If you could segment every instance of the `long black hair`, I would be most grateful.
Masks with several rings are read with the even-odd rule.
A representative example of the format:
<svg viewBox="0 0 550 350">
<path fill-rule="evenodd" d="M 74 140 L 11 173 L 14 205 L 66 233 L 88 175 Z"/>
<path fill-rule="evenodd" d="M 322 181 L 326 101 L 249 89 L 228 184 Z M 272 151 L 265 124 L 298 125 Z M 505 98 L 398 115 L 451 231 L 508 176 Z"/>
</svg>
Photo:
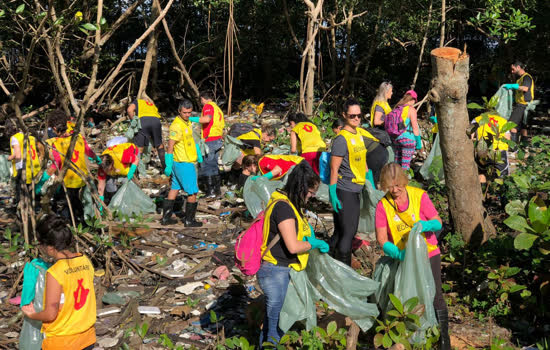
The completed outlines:
<svg viewBox="0 0 550 350">
<path fill-rule="evenodd" d="M 288 177 L 287 183 L 283 188 L 283 190 L 287 195 L 294 207 L 301 213 L 305 206 L 306 202 L 306 197 L 309 190 L 315 188 L 320 182 L 320 177 L 316 174 L 308 163 L 304 160 L 294 167 L 294 168 Z"/>
<path fill-rule="evenodd" d="M 41 219 L 37 226 L 38 240 L 40 244 L 53 247 L 58 251 L 62 251 L 71 247 L 73 242 L 73 235 L 69 228 L 65 219 L 53 214 L 49 214 Z"/>
</svg>

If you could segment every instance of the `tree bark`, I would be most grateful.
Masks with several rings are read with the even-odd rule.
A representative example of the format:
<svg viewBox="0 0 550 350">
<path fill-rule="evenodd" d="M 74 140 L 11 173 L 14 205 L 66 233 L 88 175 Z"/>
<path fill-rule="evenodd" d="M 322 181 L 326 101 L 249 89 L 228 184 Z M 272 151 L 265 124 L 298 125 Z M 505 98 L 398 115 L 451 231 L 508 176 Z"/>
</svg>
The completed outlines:
<svg viewBox="0 0 550 350">
<path fill-rule="evenodd" d="M 426 23 L 426 27 L 424 35 L 421 46 L 420 52 L 416 69 L 414 77 L 410 88 L 414 90 L 419 73 L 425 48 L 429 31 L 430 27 L 433 5 L 433 0 L 430 0 L 429 8 L 428 13 L 428 18 Z"/>
<path fill-rule="evenodd" d="M 444 47 L 445 43 L 445 35 L 446 15 L 446 0 L 442 0 L 441 19 L 440 41 L 440 43 L 439 48 Z"/>
<path fill-rule="evenodd" d="M 465 241 L 475 245 L 481 244 L 495 234 L 495 229 L 482 204 L 482 192 L 478 177 L 477 165 L 474 160 L 474 147 L 466 132 L 469 124 L 467 105 L 467 100 L 469 69 L 469 56 L 455 48 L 446 47 L 435 49 L 431 52 L 432 70 L 432 88 L 429 93 L 432 101 L 436 104 L 446 185 L 448 190 L 449 207 L 455 231 L 461 233 Z"/>
<path fill-rule="evenodd" d="M 137 97 L 139 99 L 141 99 L 143 94 L 146 93 L 150 73 L 154 58 L 158 55 L 156 54 L 158 43 L 158 30 L 155 29 L 150 35 L 147 47 L 147 51 L 139 87 Z M 153 22 L 157 18 L 160 11 L 160 5 L 158 0 L 153 1 L 152 9 L 151 22 Z"/>
</svg>

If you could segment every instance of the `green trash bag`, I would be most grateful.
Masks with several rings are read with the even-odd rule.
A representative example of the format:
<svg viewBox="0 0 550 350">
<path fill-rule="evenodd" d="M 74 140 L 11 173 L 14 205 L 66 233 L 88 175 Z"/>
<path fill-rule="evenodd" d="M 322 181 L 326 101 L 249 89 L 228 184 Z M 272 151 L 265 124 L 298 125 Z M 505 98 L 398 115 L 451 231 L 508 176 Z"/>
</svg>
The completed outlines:
<svg viewBox="0 0 550 350">
<path fill-rule="evenodd" d="M 19 349 L 26 350 L 40 350 L 42 347 L 42 342 L 45 334 L 41 333 L 42 322 L 37 320 L 32 320 L 27 317 L 25 317 L 21 328 L 19 340 Z M 38 275 L 36 280 L 34 297 L 33 302 L 36 312 L 41 312 L 43 309 L 43 304 L 45 285 L 46 273 L 47 269 L 34 262 L 34 260 L 30 263 L 38 270 Z"/>
<path fill-rule="evenodd" d="M 328 185 L 321 182 L 320 184 L 317 192 L 315 198 L 325 203 L 330 203 L 329 194 L 329 187 Z"/>
<path fill-rule="evenodd" d="M 503 84 L 497 91 L 497 93 L 492 97 L 494 98 L 495 96 L 499 99 L 495 107 L 495 111 L 502 117 L 508 120 L 511 114 L 513 108 L 514 98 L 514 90 L 505 89 Z"/>
<path fill-rule="evenodd" d="M 222 165 L 223 165 L 225 169 L 231 169 L 236 160 L 240 157 L 242 153 L 241 148 L 245 146 L 240 140 L 234 137 L 226 135 L 224 141 L 223 152 L 221 156 Z"/>
<path fill-rule="evenodd" d="M 85 186 L 82 190 L 81 195 L 81 199 L 84 211 L 84 216 L 85 220 L 90 220 L 95 217 L 95 213 L 93 208 L 94 202 L 92 198 L 91 192 L 88 186 Z"/>
<path fill-rule="evenodd" d="M 523 121 L 523 125 L 527 125 L 528 123 L 528 116 L 530 111 L 534 111 L 537 105 L 540 104 L 540 100 L 534 100 L 529 102 L 524 112 Z"/>
<path fill-rule="evenodd" d="M 130 122 L 127 130 L 124 135 L 128 140 L 133 140 L 134 137 L 138 132 L 141 128 L 140 118 L 134 117 Z"/>
<path fill-rule="evenodd" d="M 309 330 L 317 325 L 315 302 L 322 300 L 327 303 L 329 307 L 339 313 L 349 317 L 364 331 L 370 329 L 379 313 L 376 304 L 367 302 L 367 298 L 375 293 L 379 287 L 379 283 L 360 275 L 350 267 L 332 258 L 327 254 L 323 254 L 316 250 L 311 250 L 307 266 L 303 271 L 290 270 L 290 281 L 284 303 L 280 313 L 279 326 L 283 332 L 288 331 L 296 321 L 305 321 L 305 326 Z"/>
<path fill-rule="evenodd" d="M 120 214 L 131 216 L 134 214 L 138 215 L 150 213 L 154 213 L 156 210 L 156 206 L 152 199 L 148 196 L 132 181 L 126 181 L 120 188 L 113 197 L 108 207 L 111 210 L 117 210 Z"/>
<path fill-rule="evenodd" d="M 427 245 L 418 227 L 410 231 L 406 249 L 405 259 L 401 263 L 388 257 L 383 257 L 377 262 L 374 274 L 374 280 L 380 283 L 380 288 L 375 295 L 377 303 L 383 314 L 393 308 L 387 295 L 391 292 L 403 303 L 409 299 L 414 297 L 418 297 L 419 303 L 425 305 L 425 312 L 420 318 L 421 325 L 420 330 L 425 330 L 437 324 L 433 302 L 435 295 L 435 285 L 428 256 Z M 424 341 L 421 332 L 417 332 L 410 340 L 415 343 L 420 343 Z"/>
<path fill-rule="evenodd" d="M 290 154 L 290 146 L 288 145 L 278 145 L 280 146 L 275 146 L 270 153 L 274 155 L 285 155 Z"/>
<path fill-rule="evenodd" d="M 8 156 L 6 155 L 0 155 L 0 182 L 8 183 L 10 180 L 11 176 L 10 172 L 11 162 L 7 160 Z"/>
<path fill-rule="evenodd" d="M 273 192 L 278 189 L 283 187 L 285 182 L 278 180 L 269 180 L 263 177 L 260 177 L 255 180 L 252 180 L 252 176 L 249 176 L 243 188 L 243 197 L 246 206 L 251 215 L 255 218 L 262 210 L 264 210 Z M 286 181 L 286 176 L 284 178 Z"/>
<path fill-rule="evenodd" d="M 387 164 L 391 163 L 395 161 L 395 154 L 393 148 L 391 146 L 387 146 L 386 148 L 388 152 L 388 159 Z"/>
<path fill-rule="evenodd" d="M 368 181 L 364 185 L 360 198 L 360 216 L 358 230 L 359 232 L 368 233 L 375 233 L 375 217 L 376 209 L 378 202 L 385 196 L 385 192 L 378 190 L 373 188 L 372 184 Z"/>
<path fill-rule="evenodd" d="M 429 155 L 420 169 L 420 173 L 424 180 L 429 180 L 433 179 L 444 180 L 444 173 L 442 156 L 440 144 L 439 133 L 437 133 Z"/>
</svg>

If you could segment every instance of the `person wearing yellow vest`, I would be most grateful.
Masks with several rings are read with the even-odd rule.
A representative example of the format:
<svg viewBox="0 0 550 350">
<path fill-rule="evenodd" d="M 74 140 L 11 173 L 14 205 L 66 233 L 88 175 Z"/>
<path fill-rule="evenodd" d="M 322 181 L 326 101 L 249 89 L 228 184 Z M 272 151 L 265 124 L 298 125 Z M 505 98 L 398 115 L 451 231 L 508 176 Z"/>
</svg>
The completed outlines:
<svg viewBox="0 0 550 350">
<path fill-rule="evenodd" d="M 137 116 L 139 118 L 140 126 L 138 133 L 134 136 L 133 143 L 138 146 L 140 154 L 143 154 L 144 147 L 147 147 L 151 141 L 153 147 L 157 149 L 157 153 L 163 170 L 166 166 L 165 161 L 165 151 L 162 138 L 162 125 L 160 119 L 161 117 L 156 106 L 152 101 L 143 99 L 136 99 L 127 107 L 127 112 L 131 120 L 132 119 Z"/>
<path fill-rule="evenodd" d="M 76 142 L 70 158 L 72 164 L 79 170 L 76 172 L 69 167 L 65 174 L 63 181 L 69 198 L 73 213 L 77 221 L 83 221 L 83 217 L 84 211 L 82 202 L 80 198 L 81 190 L 86 184 L 78 172 L 85 176 L 89 174 L 89 170 L 86 161 L 86 156 L 101 165 L 101 158 L 93 152 L 81 134 L 76 135 Z M 42 177 L 35 189 L 37 193 L 40 193 L 42 187 L 45 182 L 53 173 L 60 172 L 63 167 L 67 152 L 70 145 L 72 136 L 67 130 L 67 117 L 63 111 L 59 110 L 55 110 L 48 115 L 48 125 L 58 137 L 45 141 L 51 146 L 50 155 L 52 162 L 51 167 L 44 172 Z M 62 210 L 62 216 L 69 218 L 71 213 L 67 204 Z"/>
<path fill-rule="evenodd" d="M 260 156 L 262 153 L 262 144 L 270 142 L 275 139 L 275 129 L 269 125 L 265 125 L 260 128 L 255 128 L 252 130 L 236 137 L 243 143 L 242 151 L 243 156 L 249 155 L 253 155 Z M 241 160 L 237 160 L 238 163 Z"/>
<path fill-rule="evenodd" d="M 292 155 L 265 155 L 259 159 L 258 164 L 258 168 L 261 175 L 257 175 L 251 178 L 254 180 L 261 176 L 266 178 L 269 180 L 273 179 L 278 180 L 285 176 L 291 168 L 301 163 L 301 162 L 306 159 L 300 156 Z"/>
<path fill-rule="evenodd" d="M 316 125 L 310 122 L 303 113 L 294 113 L 289 115 L 289 122 L 291 130 L 290 135 L 291 153 L 296 153 L 299 149 L 299 155 L 305 158 L 305 159 L 317 174 L 319 174 L 319 163 L 321 154 L 326 150 L 326 144 L 322 138 L 319 130 Z"/>
<path fill-rule="evenodd" d="M 260 336 L 260 345 L 265 341 L 277 344 L 284 334 L 278 326 L 280 313 L 285 299 L 290 279 L 290 270 L 302 271 L 307 267 L 310 249 L 318 249 L 323 253 L 329 252 L 329 245 L 316 237 L 304 214 L 305 206 L 310 198 L 314 197 L 320 184 L 320 178 L 311 168 L 307 162 L 301 162 L 291 173 L 283 189 L 273 192 L 267 206 L 263 223 L 262 264 L 257 273 L 258 282 L 265 296 L 266 309 L 262 330 Z M 268 250 L 267 248 L 272 242 L 277 242 Z"/>
<path fill-rule="evenodd" d="M 384 127 L 384 120 L 386 115 L 391 112 L 391 108 L 388 103 L 388 100 L 392 97 L 393 91 L 393 87 L 391 82 L 384 81 L 380 85 L 371 107 L 370 114 L 370 123 L 371 127 L 380 129 L 385 132 Z"/>
<path fill-rule="evenodd" d="M 97 310 L 94 286 L 94 268 L 87 256 L 80 253 L 74 253 L 71 248 L 73 240 L 73 235 L 64 219 L 49 214 L 37 227 L 40 252 L 52 258 L 56 262 L 46 271 L 46 284 L 44 294 L 43 310 L 39 312 L 36 311 L 33 303 L 23 306 L 22 310 L 26 317 L 43 322 L 42 331 L 45 335 L 42 345 L 42 349 L 47 350 L 72 349 L 79 349 L 89 350 L 93 349 L 96 339 L 95 327 Z"/>
<path fill-rule="evenodd" d="M 409 170 L 411 162 L 416 150 L 420 150 L 422 146 L 420 131 L 417 118 L 417 111 L 413 105 L 417 100 L 417 93 L 413 90 L 408 90 L 400 101 L 395 106 L 394 110 L 402 107 L 401 117 L 406 128 L 406 130 L 394 140 L 395 161 L 400 164 L 405 170 Z"/>
<path fill-rule="evenodd" d="M 25 135 L 19 129 L 13 120 L 7 120 L 5 128 L 5 135 L 11 135 L 10 140 L 10 156 L 6 159 L 12 162 L 12 176 L 14 180 L 15 188 L 15 195 L 13 198 L 13 205 L 17 206 L 20 200 L 22 185 L 29 187 L 32 183 L 33 178 L 37 176 L 41 169 L 40 160 L 44 154 L 44 150 L 42 144 L 36 142 L 36 138 L 29 134 L 25 144 Z M 25 178 L 23 178 L 23 168 L 25 171 Z M 25 157 L 22 156 L 26 153 Z"/>
<path fill-rule="evenodd" d="M 508 154 L 509 146 L 505 141 L 510 139 L 510 132 L 502 130 L 508 121 L 496 114 L 487 114 L 488 121 L 485 124 L 483 115 L 476 117 L 471 122 L 475 127 L 471 136 L 473 140 L 479 141 L 483 140 L 492 145 L 492 152 L 486 149 L 476 150 L 476 161 L 482 173 L 479 174 L 480 183 L 485 183 L 487 174 L 490 166 L 494 166 L 498 170 L 497 177 L 508 175 L 509 169 Z M 494 131 L 498 130 L 498 137 Z"/>
<path fill-rule="evenodd" d="M 367 152 L 362 136 L 357 129 L 360 124 L 362 114 L 360 105 L 356 100 L 350 99 L 343 105 L 345 125 L 332 143 L 330 165 L 331 171 L 330 175 L 329 196 L 331 204 L 333 208 L 334 230 L 331 246 L 334 258 L 348 265 L 351 265 L 351 252 L 352 242 L 358 228 L 360 211 L 360 194 L 367 178 Z M 373 172 L 369 172 L 371 179 Z"/>
<path fill-rule="evenodd" d="M 185 227 L 201 227 L 202 223 L 196 221 L 195 216 L 197 208 L 197 195 L 198 190 L 197 177 L 197 173 L 195 167 L 195 162 L 202 163 L 202 157 L 200 150 L 193 138 L 193 132 L 191 122 L 189 121 L 193 108 L 192 102 L 188 100 L 183 100 L 180 104 L 178 110 L 179 114 L 174 120 L 170 127 L 170 132 L 168 148 L 166 156 L 166 164 L 165 175 L 171 176 L 171 188 L 166 199 L 163 201 L 163 211 L 162 224 L 165 225 L 177 223 L 172 218 L 174 202 L 180 190 L 185 191 L 188 195 L 186 203 L 184 223 Z"/>
<path fill-rule="evenodd" d="M 420 225 L 421 231 L 427 245 L 428 255 L 435 284 L 436 293 L 433 304 L 440 327 L 440 349 L 451 350 L 448 332 L 448 310 L 442 293 L 441 272 L 441 258 L 436 234 L 442 230 L 442 221 L 428 195 L 425 191 L 419 188 L 408 186 L 408 179 L 404 170 L 396 163 L 389 163 L 382 170 L 380 182 L 380 188 L 387 193 L 377 204 L 375 217 L 376 237 L 385 254 L 391 258 L 403 261 L 406 253 L 406 246 L 410 231 Z"/>
<path fill-rule="evenodd" d="M 108 148 L 101 155 L 102 162 L 100 167 L 98 170 L 98 184 L 97 188 L 100 199 L 104 202 L 104 196 L 107 177 L 115 177 L 126 176 L 128 182 L 132 180 L 139 164 L 139 150 L 137 146 L 131 143 L 121 143 Z"/>
<path fill-rule="evenodd" d="M 518 132 L 522 131 L 522 136 L 527 136 L 527 130 L 522 130 L 523 116 L 528 103 L 534 100 L 534 81 L 531 75 L 525 71 L 525 65 L 521 62 L 517 61 L 510 65 L 512 74 L 519 77 L 515 84 L 503 84 L 506 89 L 515 90 L 515 103 L 511 114 L 509 120 L 517 125 L 516 127 L 511 130 L 511 140 L 517 143 L 519 140 Z"/>
<path fill-rule="evenodd" d="M 200 117 L 189 117 L 190 122 L 200 123 L 202 127 L 202 138 L 205 142 L 208 148 L 208 154 L 201 164 L 199 171 L 199 176 L 204 177 L 206 181 L 206 192 L 207 198 L 214 198 L 221 194 L 220 188 L 221 182 L 218 165 L 219 153 L 223 145 L 223 135 L 225 124 L 224 115 L 221 109 L 213 100 L 214 96 L 210 91 L 204 91 L 200 93 L 200 100 L 203 107 Z"/>
</svg>

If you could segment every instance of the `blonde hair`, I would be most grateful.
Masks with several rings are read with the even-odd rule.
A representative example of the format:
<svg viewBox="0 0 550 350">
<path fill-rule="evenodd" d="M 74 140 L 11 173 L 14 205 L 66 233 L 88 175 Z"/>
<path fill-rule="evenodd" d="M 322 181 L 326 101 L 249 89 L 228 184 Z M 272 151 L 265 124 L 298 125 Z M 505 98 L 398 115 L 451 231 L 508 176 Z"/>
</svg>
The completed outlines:
<svg viewBox="0 0 550 350">
<path fill-rule="evenodd" d="M 401 100 L 396 104 L 394 108 L 396 108 L 403 105 L 407 104 L 410 100 L 411 101 L 416 99 L 409 94 L 405 94 Z"/>
<path fill-rule="evenodd" d="M 407 176 L 404 170 L 399 164 L 395 163 L 389 163 L 384 166 L 381 170 L 380 181 L 380 187 L 383 191 L 387 192 L 394 181 L 401 186 L 407 186 L 409 181 Z"/>
<path fill-rule="evenodd" d="M 389 82 L 382 82 L 379 87 L 377 91 L 377 93 L 374 99 L 374 102 L 379 101 L 387 102 L 387 98 L 386 97 L 387 91 L 393 87 L 391 83 Z"/>
</svg>

